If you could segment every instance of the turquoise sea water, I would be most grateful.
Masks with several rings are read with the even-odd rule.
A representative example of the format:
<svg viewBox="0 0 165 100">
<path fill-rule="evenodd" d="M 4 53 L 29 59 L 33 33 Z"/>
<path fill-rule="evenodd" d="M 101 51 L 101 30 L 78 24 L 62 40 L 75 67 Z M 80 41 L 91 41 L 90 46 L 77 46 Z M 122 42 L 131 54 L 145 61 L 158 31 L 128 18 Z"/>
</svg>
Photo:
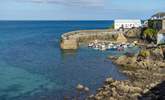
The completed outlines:
<svg viewBox="0 0 165 100">
<path fill-rule="evenodd" d="M 83 29 L 103 29 L 109 27 L 114 21 L 0 21 L 0 100 L 62 100 L 63 96 L 68 95 L 74 94 L 75 86 L 79 83 L 83 84 L 89 87 L 93 91 L 100 87 L 106 77 L 111 76 L 115 79 L 121 80 L 126 79 L 126 76 L 119 72 L 118 68 L 113 65 L 110 61 L 106 59 L 107 55 L 119 54 L 119 52 L 112 51 L 102 52 L 82 47 L 76 52 L 68 53 L 62 52 L 59 47 L 60 35 L 65 32 Z"/>
</svg>

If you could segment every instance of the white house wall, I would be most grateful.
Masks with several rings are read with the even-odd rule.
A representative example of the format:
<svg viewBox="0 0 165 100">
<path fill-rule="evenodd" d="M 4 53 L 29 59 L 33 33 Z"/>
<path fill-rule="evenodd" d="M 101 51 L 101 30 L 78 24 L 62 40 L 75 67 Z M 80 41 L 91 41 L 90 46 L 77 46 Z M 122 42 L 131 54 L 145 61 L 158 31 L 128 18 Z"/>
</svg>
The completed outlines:
<svg viewBox="0 0 165 100">
<path fill-rule="evenodd" d="M 158 34 L 157 37 L 157 44 L 164 44 L 165 42 L 165 34 Z"/>
<path fill-rule="evenodd" d="M 115 20 L 115 24 L 113 25 L 115 25 L 115 29 L 118 29 L 123 26 L 125 28 L 139 27 L 143 26 L 142 25 L 141 20 Z"/>
</svg>

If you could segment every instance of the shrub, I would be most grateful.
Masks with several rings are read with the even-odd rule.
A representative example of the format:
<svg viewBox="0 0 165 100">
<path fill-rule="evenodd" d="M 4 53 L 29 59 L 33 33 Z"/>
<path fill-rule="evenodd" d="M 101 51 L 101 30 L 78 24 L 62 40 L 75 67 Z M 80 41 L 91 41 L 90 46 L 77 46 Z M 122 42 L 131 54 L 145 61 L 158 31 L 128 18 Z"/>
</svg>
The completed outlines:
<svg viewBox="0 0 165 100">
<path fill-rule="evenodd" d="M 156 39 L 157 31 L 153 29 L 149 28 L 145 30 L 144 29 L 143 35 L 146 40 L 150 42 L 154 41 L 155 43 Z"/>
<path fill-rule="evenodd" d="M 146 58 L 150 56 L 150 51 L 146 50 L 142 50 L 139 52 L 139 56 Z"/>
</svg>

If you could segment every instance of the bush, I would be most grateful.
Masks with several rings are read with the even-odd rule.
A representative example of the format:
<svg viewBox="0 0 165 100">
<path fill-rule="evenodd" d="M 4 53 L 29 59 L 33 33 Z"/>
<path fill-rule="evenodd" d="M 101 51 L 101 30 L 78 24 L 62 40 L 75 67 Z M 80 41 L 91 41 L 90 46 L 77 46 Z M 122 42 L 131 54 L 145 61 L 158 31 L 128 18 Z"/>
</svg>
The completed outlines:
<svg viewBox="0 0 165 100">
<path fill-rule="evenodd" d="M 139 54 L 139 56 L 146 58 L 150 56 L 150 51 L 146 50 L 141 50 Z"/>
<path fill-rule="evenodd" d="M 146 40 L 150 42 L 155 42 L 156 40 L 157 31 L 153 29 L 149 28 L 145 30 L 144 29 L 143 35 Z"/>
</svg>

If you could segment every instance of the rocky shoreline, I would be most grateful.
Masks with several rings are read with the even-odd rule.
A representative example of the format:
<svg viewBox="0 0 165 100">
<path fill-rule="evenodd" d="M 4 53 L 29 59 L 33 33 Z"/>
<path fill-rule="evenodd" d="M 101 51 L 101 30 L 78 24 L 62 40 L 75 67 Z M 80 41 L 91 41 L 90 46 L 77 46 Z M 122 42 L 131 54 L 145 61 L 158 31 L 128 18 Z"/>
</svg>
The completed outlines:
<svg viewBox="0 0 165 100">
<path fill-rule="evenodd" d="M 115 57 L 111 56 L 108 58 L 113 61 L 113 63 L 119 66 L 122 72 L 128 76 L 130 78 L 127 80 L 122 81 L 114 80 L 111 77 L 106 79 L 105 83 L 104 83 L 103 87 L 98 89 L 95 95 L 90 95 L 88 98 L 88 100 L 165 100 L 165 89 L 165 82 L 164 84 L 165 78 L 165 62 L 163 59 L 163 55 L 160 48 L 156 48 L 152 49 L 146 49 L 151 53 L 150 57 L 145 58 L 141 58 L 139 61 L 139 54 L 133 55 L 129 55 L 127 54 L 119 57 Z M 159 59 L 157 58 L 158 56 L 159 58 Z"/>
<path fill-rule="evenodd" d="M 104 84 L 101 88 L 97 89 L 96 94 L 89 95 L 86 99 L 89 100 L 165 100 L 165 59 L 164 61 L 165 55 L 165 48 L 164 51 L 164 55 L 163 53 L 163 49 L 157 45 L 149 44 L 139 38 L 139 37 L 141 33 L 140 29 L 132 29 L 125 32 L 124 33 L 128 40 L 128 43 L 134 43 L 131 41 L 138 41 L 137 45 L 141 48 L 141 51 L 136 54 L 126 53 L 126 54 L 119 57 L 113 56 L 109 56 L 108 59 L 109 59 L 115 64 L 119 67 L 121 72 L 128 76 L 129 80 L 118 81 L 120 80 L 115 80 L 110 77 L 105 80 Z M 62 37 L 61 45 L 62 49 L 77 49 L 80 42 L 86 42 L 88 43 L 93 40 L 97 40 L 102 41 L 111 40 L 111 41 L 115 40 L 117 36 L 114 36 L 114 31 L 112 30 L 90 30 L 86 31 L 77 31 L 73 32 L 65 33 Z M 83 91 L 88 92 L 84 87 L 80 89 Z"/>
</svg>

